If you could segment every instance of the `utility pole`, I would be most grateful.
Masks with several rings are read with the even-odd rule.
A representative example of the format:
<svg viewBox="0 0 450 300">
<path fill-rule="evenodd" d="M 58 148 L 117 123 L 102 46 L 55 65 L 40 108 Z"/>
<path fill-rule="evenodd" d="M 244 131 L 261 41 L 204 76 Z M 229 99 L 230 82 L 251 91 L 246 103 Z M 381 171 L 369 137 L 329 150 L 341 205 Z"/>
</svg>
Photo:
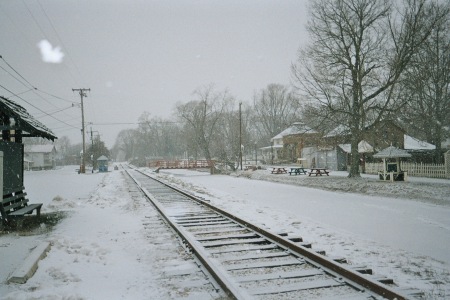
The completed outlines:
<svg viewBox="0 0 450 300">
<path fill-rule="evenodd" d="M 80 169 L 80 173 L 85 173 L 86 152 L 85 141 L 85 129 L 84 114 L 83 97 L 87 97 L 86 91 L 90 91 L 90 87 L 89 89 L 84 88 L 81 88 L 77 89 L 72 89 L 72 91 L 78 91 L 81 98 L 81 104 L 82 124 L 82 130 L 81 128 L 82 136 L 82 142 L 83 152 L 81 164 Z"/>
<path fill-rule="evenodd" d="M 239 105 L 239 126 L 240 138 L 239 136 L 240 142 L 240 147 L 239 145 L 240 153 L 240 168 L 242 171 L 242 119 L 241 108 L 242 102 L 240 102 Z"/>
<path fill-rule="evenodd" d="M 93 132 L 97 132 L 98 134 L 98 131 L 93 131 L 91 126 L 90 133 L 91 137 L 92 153 L 92 160 L 93 168 L 92 173 L 93 173 L 96 166 L 95 156 L 96 152 L 94 148 L 94 143 Z"/>
</svg>

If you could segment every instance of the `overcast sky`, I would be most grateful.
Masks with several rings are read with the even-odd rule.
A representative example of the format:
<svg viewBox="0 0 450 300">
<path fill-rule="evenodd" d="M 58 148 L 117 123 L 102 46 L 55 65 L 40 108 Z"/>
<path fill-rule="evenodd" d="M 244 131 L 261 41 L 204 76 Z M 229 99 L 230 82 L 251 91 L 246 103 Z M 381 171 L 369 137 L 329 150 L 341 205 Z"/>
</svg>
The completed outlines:
<svg viewBox="0 0 450 300">
<path fill-rule="evenodd" d="M 80 102 L 79 94 L 72 92 L 73 88 L 91 88 L 84 102 L 87 129 L 99 134 L 108 147 L 112 147 L 119 131 L 125 128 L 136 128 L 135 123 L 144 111 L 163 118 L 170 118 L 177 102 L 186 102 L 193 99 L 192 93 L 195 89 L 212 83 L 218 91 L 226 89 L 240 101 L 250 103 L 254 92 L 264 88 L 270 83 L 289 84 L 291 79 L 290 64 L 295 62 L 298 49 L 304 44 L 307 38 L 304 27 L 307 15 L 307 0 L 221 0 L 215 1 L 86 0 L 0 0 L 0 7 L 0 73 L 0 94 L 17 102 L 48 127 L 59 137 L 68 136 L 73 144 L 81 142 L 81 108 L 71 105 Z M 60 110 L 50 118 L 42 112 L 51 113 Z M 30 91 L 30 87 L 35 87 L 42 92 Z"/>
</svg>

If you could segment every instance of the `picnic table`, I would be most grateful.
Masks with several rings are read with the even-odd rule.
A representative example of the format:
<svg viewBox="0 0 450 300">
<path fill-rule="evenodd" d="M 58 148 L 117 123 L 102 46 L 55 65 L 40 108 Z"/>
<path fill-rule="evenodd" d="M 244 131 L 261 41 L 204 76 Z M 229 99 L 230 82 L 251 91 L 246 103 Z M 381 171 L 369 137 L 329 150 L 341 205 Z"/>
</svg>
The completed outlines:
<svg viewBox="0 0 450 300">
<path fill-rule="evenodd" d="M 311 168 L 310 173 L 309 171 L 309 176 L 313 175 L 318 176 L 320 175 L 321 176 L 325 174 L 328 176 L 329 176 L 329 171 L 325 168 Z"/>
<path fill-rule="evenodd" d="M 272 171 L 270 172 L 273 174 L 281 174 L 289 172 L 283 167 L 273 167 Z"/>
<path fill-rule="evenodd" d="M 294 174 L 294 175 L 305 174 L 307 173 L 305 169 L 302 167 L 291 167 L 290 170 L 289 174 L 291 175 Z"/>
</svg>

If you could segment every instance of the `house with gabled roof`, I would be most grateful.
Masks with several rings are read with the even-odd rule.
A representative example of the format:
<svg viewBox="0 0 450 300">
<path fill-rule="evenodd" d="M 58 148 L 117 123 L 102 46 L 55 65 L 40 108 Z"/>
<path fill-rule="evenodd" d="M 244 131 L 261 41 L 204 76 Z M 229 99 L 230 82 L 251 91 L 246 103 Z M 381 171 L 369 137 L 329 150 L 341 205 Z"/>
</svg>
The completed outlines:
<svg viewBox="0 0 450 300">
<path fill-rule="evenodd" d="M 334 170 L 346 170 L 350 161 L 351 148 L 350 141 L 350 130 L 344 125 L 340 125 L 327 133 L 320 133 L 306 126 L 298 132 L 294 132 L 292 128 L 287 129 L 277 136 L 282 136 L 282 148 L 284 151 L 282 154 L 284 158 L 289 158 L 288 161 L 295 162 L 294 158 L 300 160 L 302 165 L 307 168 L 314 167 L 322 167 Z M 364 172 L 364 163 L 368 158 L 370 161 L 372 154 L 391 145 L 403 149 L 410 151 L 418 151 L 418 149 L 431 149 L 435 146 L 424 142 L 421 142 L 407 135 L 403 129 L 393 121 L 385 121 L 376 125 L 367 126 L 364 131 L 364 136 L 358 145 L 362 169 Z"/>
<path fill-rule="evenodd" d="M 312 141 L 312 136 L 317 136 L 318 132 L 317 132 L 302 122 L 296 122 L 272 138 L 271 139 L 271 146 L 261 148 L 264 157 L 271 156 L 275 162 L 280 161 L 285 161 L 296 162 L 296 161 L 300 154 L 307 141 Z"/>
<path fill-rule="evenodd" d="M 55 169 L 56 165 L 56 156 L 57 152 L 55 146 L 52 144 L 45 144 L 43 145 L 25 145 L 24 154 L 24 160 L 30 161 L 29 166 L 32 170 L 42 170 Z"/>
</svg>

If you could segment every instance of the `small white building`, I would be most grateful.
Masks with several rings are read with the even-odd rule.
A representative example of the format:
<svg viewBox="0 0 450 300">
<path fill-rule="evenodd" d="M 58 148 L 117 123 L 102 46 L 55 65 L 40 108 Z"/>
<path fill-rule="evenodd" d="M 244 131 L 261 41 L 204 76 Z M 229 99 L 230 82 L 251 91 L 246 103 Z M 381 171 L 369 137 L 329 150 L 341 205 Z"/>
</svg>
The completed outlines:
<svg viewBox="0 0 450 300">
<path fill-rule="evenodd" d="M 27 169 L 30 168 L 33 170 L 52 169 L 56 168 L 56 147 L 52 144 L 47 144 L 45 145 L 26 145 L 24 151 L 24 160 L 27 160 L 29 165 Z"/>
</svg>

